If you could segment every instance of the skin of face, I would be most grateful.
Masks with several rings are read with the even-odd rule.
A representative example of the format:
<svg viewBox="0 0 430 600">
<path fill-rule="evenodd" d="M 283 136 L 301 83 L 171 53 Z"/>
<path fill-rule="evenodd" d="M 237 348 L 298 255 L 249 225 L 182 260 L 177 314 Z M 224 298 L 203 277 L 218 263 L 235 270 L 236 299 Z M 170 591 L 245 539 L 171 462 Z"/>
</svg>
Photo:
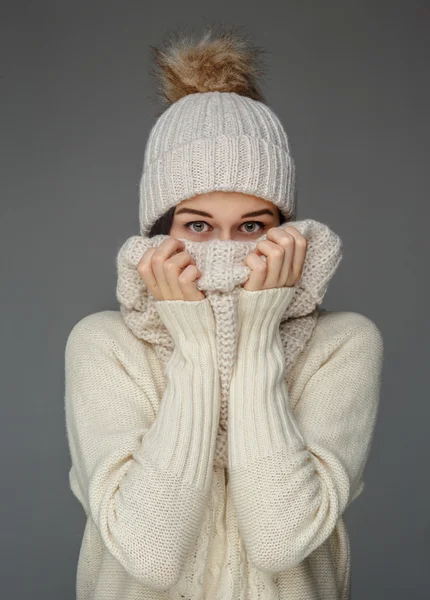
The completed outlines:
<svg viewBox="0 0 430 600">
<path fill-rule="evenodd" d="M 219 191 L 208 192 L 180 202 L 176 207 L 169 235 L 176 238 L 182 238 L 194 241 L 208 241 L 212 239 L 245 241 L 255 239 L 267 232 L 271 227 L 276 227 L 280 225 L 278 210 L 273 203 L 256 196 L 239 192 Z M 248 215 L 257 211 L 266 211 L 262 214 Z"/>
</svg>

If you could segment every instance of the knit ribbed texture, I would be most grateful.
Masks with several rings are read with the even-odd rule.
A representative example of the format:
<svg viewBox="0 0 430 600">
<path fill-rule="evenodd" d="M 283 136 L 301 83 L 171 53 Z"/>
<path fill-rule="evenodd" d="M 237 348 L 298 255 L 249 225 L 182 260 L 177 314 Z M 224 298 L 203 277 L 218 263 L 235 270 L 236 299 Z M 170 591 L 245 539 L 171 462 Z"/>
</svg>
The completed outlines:
<svg viewBox="0 0 430 600">
<path fill-rule="evenodd" d="M 284 447 L 303 446 L 303 440 L 291 416 L 284 408 L 288 391 L 284 375 L 285 359 L 279 327 L 282 316 L 290 303 L 295 292 L 293 287 L 254 291 L 242 290 L 239 295 L 238 308 L 239 330 L 236 361 L 231 381 L 230 396 L 235 400 L 229 404 L 229 416 L 230 426 L 233 436 L 229 440 L 229 466 L 231 470 L 236 469 L 261 457 L 272 455 Z M 255 380 L 254 375 L 259 369 L 263 359 L 266 367 L 261 378 Z M 271 402 L 266 401 L 269 395 Z M 249 319 L 250 313 L 254 318 Z"/>
<path fill-rule="evenodd" d="M 164 301 L 156 303 L 157 309 L 164 323 L 170 332 L 175 343 L 175 348 L 165 370 L 167 385 L 164 400 L 160 408 L 156 424 L 147 434 L 142 442 L 142 452 L 160 471 L 172 473 L 184 483 L 206 493 L 210 484 L 220 403 L 220 390 L 216 356 L 215 331 L 215 324 L 210 302 L 206 299 L 196 305 L 192 302 L 176 301 Z"/>
<path fill-rule="evenodd" d="M 295 165 L 291 152 L 288 137 L 279 119 L 272 109 L 264 103 L 235 93 L 212 91 L 186 95 L 174 103 L 159 117 L 151 130 L 145 151 L 143 169 L 140 185 L 140 232 L 142 236 L 147 236 L 152 225 L 166 211 L 186 198 L 216 190 L 235 191 L 251 194 L 270 201 L 279 207 L 284 214 L 295 212 Z"/>
</svg>

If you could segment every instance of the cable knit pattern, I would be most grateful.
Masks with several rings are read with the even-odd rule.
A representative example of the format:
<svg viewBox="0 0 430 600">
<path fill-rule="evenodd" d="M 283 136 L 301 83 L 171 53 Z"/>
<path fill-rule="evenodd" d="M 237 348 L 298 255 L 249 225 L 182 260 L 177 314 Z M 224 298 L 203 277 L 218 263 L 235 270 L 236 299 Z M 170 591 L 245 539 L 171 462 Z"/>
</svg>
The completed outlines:
<svg viewBox="0 0 430 600">
<path fill-rule="evenodd" d="M 341 241 L 326 225 L 310 220 L 293 223 L 308 239 L 308 251 L 301 280 L 295 288 L 279 288 L 249 292 L 242 287 L 250 272 L 242 260 L 257 242 L 185 242 L 202 273 L 197 285 L 207 296 L 201 301 L 155 300 L 147 291 L 135 268 L 147 246 L 160 244 L 165 236 L 129 238 L 118 253 L 118 296 L 120 311 L 105 311 L 85 317 L 74 326 L 67 341 L 65 360 L 65 398 L 66 424 L 71 456 L 70 487 L 86 512 L 87 520 L 79 557 L 76 600 L 350 600 L 350 546 L 342 512 L 364 489 L 363 473 L 371 445 L 378 407 L 383 350 L 381 333 L 371 320 L 355 312 L 328 312 L 318 308 L 341 257 Z"/>
</svg>

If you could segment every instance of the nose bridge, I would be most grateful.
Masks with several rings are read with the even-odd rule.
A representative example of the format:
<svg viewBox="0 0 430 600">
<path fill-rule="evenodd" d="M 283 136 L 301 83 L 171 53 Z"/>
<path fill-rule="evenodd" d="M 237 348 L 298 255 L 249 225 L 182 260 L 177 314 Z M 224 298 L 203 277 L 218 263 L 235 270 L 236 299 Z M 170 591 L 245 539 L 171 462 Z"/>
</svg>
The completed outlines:
<svg viewBox="0 0 430 600">
<path fill-rule="evenodd" d="M 234 227 L 227 224 L 224 224 L 226 225 L 220 227 L 218 240 L 225 241 L 231 240 L 233 239 L 232 232 L 232 228 Z"/>
</svg>

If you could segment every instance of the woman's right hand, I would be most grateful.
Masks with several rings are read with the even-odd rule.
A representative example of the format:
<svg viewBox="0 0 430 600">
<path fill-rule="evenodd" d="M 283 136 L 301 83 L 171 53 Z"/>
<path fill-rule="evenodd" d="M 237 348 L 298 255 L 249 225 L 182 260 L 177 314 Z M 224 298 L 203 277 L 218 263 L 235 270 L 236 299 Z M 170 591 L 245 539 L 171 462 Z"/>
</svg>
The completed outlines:
<svg viewBox="0 0 430 600">
<path fill-rule="evenodd" d="M 161 243 L 158 248 L 150 248 L 144 253 L 137 266 L 137 271 L 152 295 L 158 300 L 178 300 L 197 301 L 205 298 L 204 293 L 197 289 L 195 281 L 202 275 L 194 260 L 189 253 L 183 250 L 185 243 L 173 237 L 169 237 Z"/>
</svg>

